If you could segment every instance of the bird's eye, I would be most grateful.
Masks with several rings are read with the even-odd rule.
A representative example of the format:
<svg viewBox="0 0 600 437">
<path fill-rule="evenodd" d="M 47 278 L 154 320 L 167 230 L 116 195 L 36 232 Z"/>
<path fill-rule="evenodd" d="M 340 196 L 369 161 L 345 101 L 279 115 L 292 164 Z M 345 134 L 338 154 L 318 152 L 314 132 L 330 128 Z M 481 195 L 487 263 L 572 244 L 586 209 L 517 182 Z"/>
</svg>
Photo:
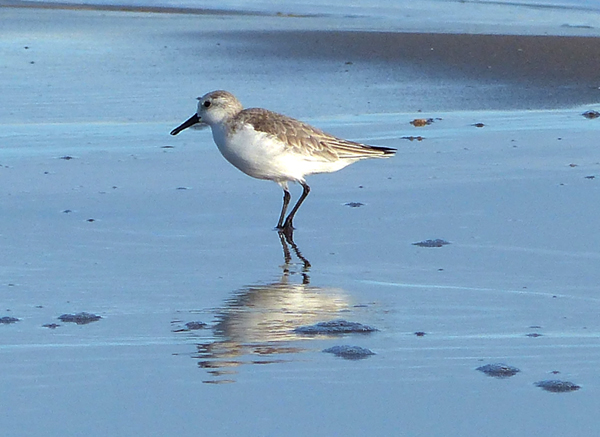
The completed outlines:
<svg viewBox="0 0 600 437">
<path fill-rule="evenodd" d="M 205 101 L 203 104 L 204 107 L 207 108 L 211 106 L 211 102 L 209 101 Z"/>
</svg>

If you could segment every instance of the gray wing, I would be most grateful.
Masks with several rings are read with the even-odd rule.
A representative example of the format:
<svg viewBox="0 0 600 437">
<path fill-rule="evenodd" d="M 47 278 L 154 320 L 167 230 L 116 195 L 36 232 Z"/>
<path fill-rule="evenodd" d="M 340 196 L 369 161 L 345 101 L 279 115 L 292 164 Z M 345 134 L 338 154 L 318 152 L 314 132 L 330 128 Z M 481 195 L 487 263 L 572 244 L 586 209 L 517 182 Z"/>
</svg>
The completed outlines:
<svg viewBox="0 0 600 437">
<path fill-rule="evenodd" d="M 371 146 L 341 139 L 336 137 L 295 119 L 260 108 L 250 108 L 240 112 L 237 117 L 239 122 L 251 124 L 256 131 L 263 132 L 276 138 L 288 145 L 292 152 L 308 156 L 318 160 L 335 161 L 341 159 L 359 159 L 375 157 L 391 156 L 395 153 L 395 149 Z"/>
</svg>

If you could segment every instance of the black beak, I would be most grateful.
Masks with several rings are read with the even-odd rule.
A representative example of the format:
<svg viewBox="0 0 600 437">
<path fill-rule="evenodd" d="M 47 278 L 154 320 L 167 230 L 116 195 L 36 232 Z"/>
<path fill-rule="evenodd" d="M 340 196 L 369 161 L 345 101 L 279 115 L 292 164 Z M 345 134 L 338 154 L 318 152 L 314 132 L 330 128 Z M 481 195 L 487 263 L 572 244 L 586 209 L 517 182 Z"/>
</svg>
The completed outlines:
<svg viewBox="0 0 600 437">
<path fill-rule="evenodd" d="M 200 123 L 200 119 L 197 114 L 195 114 L 182 124 L 174 129 L 169 133 L 172 135 L 176 135 L 180 132 L 187 128 L 192 126 L 198 123 Z"/>
</svg>

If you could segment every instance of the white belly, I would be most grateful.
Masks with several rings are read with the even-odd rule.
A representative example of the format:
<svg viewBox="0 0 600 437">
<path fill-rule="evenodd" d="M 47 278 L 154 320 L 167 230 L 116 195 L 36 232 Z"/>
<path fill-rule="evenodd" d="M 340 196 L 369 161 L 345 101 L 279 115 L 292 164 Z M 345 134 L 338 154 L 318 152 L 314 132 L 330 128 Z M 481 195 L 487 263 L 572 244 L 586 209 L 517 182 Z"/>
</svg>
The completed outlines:
<svg viewBox="0 0 600 437">
<path fill-rule="evenodd" d="M 233 165 L 243 172 L 255 178 L 272 180 L 276 182 L 293 181 L 303 181 L 305 175 L 314 173 L 329 172 L 339 170 L 352 162 L 347 160 L 332 162 L 315 160 L 297 154 L 293 154 L 286 150 L 285 144 L 261 132 L 255 131 L 251 128 L 244 128 L 239 130 L 232 135 L 227 135 L 225 131 L 213 126 L 213 138 L 222 155 Z"/>
</svg>

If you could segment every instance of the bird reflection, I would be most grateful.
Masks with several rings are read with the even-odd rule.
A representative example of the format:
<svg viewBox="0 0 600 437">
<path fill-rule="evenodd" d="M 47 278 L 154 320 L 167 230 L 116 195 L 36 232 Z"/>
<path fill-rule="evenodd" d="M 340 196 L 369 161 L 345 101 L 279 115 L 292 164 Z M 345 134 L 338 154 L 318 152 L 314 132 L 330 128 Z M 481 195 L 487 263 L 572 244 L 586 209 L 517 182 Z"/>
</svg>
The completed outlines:
<svg viewBox="0 0 600 437">
<path fill-rule="evenodd" d="M 296 256 L 303 264 L 302 272 L 303 280 L 303 284 L 308 284 L 309 280 L 308 273 L 311 266 L 310 262 L 302 255 L 298 247 L 293 240 L 293 229 L 287 228 L 278 231 L 278 233 L 283 250 L 285 263 L 283 267 L 284 271 L 284 275 L 289 272 L 288 266 L 289 267 L 293 259 L 290 251 L 290 247 Z"/>
<path fill-rule="evenodd" d="M 244 364 L 264 364 L 279 363 L 294 360 L 293 355 L 303 351 L 302 345 L 308 338 L 292 332 L 297 327 L 339 317 L 339 312 L 348 308 L 348 300 L 345 292 L 341 289 L 310 286 L 309 270 L 312 264 L 304 257 L 293 239 L 293 233 L 289 230 L 278 233 L 283 250 L 284 259 L 281 276 L 277 281 L 262 285 L 251 285 L 234 292 L 216 312 L 217 323 L 213 327 L 214 337 L 211 341 L 197 345 L 197 353 L 192 357 L 199 360 L 198 365 L 206 370 L 214 379 L 203 382 L 210 383 L 223 383 L 234 382 L 233 376 L 237 373 L 236 368 Z"/>
</svg>

